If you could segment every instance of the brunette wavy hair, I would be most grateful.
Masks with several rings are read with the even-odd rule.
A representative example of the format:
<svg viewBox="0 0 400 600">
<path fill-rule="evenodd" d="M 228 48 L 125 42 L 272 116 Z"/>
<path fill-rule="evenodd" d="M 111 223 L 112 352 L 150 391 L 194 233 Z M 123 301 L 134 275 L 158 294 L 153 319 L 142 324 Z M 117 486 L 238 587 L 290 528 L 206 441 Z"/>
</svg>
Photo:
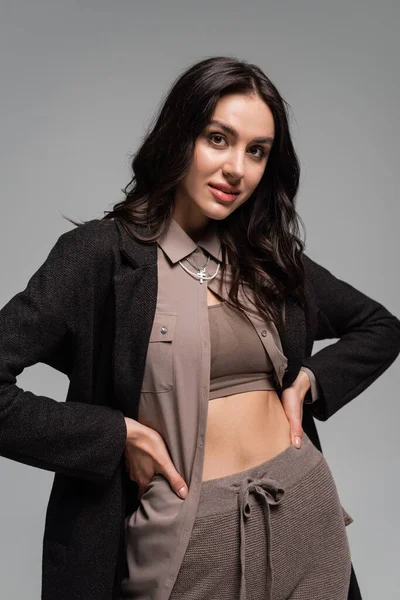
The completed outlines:
<svg viewBox="0 0 400 600">
<path fill-rule="evenodd" d="M 237 308 L 241 308 L 238 298 L 238 289 L 241 282 L 252 288 L 256 308 L 266 320 L 273 320 L 280 331 L 284 331 L 283 301 L 290 294 L 303 306 L 307 305 L 304 290 L 304 269 L 301 257 L 305 243 L 299 238 L 299 222 L 304 225 L 295 208 L 295 200 L 299 185 L 300 167 L 289 130 L 289 106 L 272 82 L 258 66 L 233 57 L 217 56 L 194 63 L 175 80 L 153 119 L 139 148 L 131 157 L 132 179 L 123 190 L 125 198 L 112 206 L 102 219 L 119 219 L 129 234 L 141 243 L 155 243 L 168 228 L 174 210 L 174 190 L 185 175 L 191 164 L 195 142 L 210 120 L 219 99 L 229 94 L 258 95 L 268 106 L 274 118 L 275 137 L 263 176 L 252 195 L 230 215 L 218 223 L 223 261 L 228 257 L 232 267 L 232 282 L 228 300 Z M 86 223 L 76 221 L 66 218 L 77 226 Z"/>
</svg>

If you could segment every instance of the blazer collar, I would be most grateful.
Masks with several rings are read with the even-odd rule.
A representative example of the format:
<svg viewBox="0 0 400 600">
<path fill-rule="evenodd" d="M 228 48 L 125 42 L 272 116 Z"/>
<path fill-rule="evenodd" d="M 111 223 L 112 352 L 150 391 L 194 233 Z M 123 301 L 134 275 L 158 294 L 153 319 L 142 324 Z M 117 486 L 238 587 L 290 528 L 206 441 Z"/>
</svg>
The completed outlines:
<svg viewBox="0 0 400 600">
<path fill-rule="evenodd" d="M 145 230 L 143 226 L 137 225 L 124 225 L 117 217 L 114 220 L 118 233 L 119 241 L 119 249 L 123 256 L 136 268 L 144 266 L 157 264 L 157 245 L 155 242 L 147 244 L 136 241 L 129 232 L 129 230 L 137 231 L 140 235 Z"/>
</svg>

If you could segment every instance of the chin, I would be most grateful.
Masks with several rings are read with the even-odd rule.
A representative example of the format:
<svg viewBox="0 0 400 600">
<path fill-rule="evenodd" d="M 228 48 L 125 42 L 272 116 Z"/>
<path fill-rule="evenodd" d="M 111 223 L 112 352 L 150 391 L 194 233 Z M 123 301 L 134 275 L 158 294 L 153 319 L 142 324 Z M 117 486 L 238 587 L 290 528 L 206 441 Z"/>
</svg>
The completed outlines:
<svg viewBox="0 0 400 600">
<path fill-rule="evenodd" d="M 203 211 L 203 214 L 208 218 L 212 220 L 222 220 L 226 218 L 230 213 L 231 212 L 226 209 L 227 208 L 221 207 L 222 210 L 216 210 L 211 209 L 207 211 Z"/>
<path fill-rule="evenodd" d="M 210 217 L 212 219 L 217 221 L 226 219 L 231 213 L 226 212 L 224 215 L 217 215 Z"/>
<path fill-rule="evenodd" d="M 230 204 L 225 205 L 221 203 L 216 202 L 208 205 L 207 209 L 203 209 L 203 213 L 208 217 L 213 219 L 220 220 L 225 218 L 234 211 L 237 207 L 234 202 Z"/>
</svg>

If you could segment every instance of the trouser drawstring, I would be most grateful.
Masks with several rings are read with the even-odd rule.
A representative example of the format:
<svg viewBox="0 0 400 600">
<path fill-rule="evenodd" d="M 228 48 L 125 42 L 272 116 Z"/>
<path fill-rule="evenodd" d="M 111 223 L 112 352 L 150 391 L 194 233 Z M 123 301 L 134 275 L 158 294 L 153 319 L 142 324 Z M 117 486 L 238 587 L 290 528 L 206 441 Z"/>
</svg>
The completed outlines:
<svg viewBox="0 0 400 600">
<path fill-rule="evenodd" d="M 271 556 L 271 539 L 270 516 L 270 505 L 278 505 L 284 496 L 284 491 L 279 482 L 273 479 L 266 478 L 254 479 L 248 475 L 243 481 L 240 486 L 238 494 L 238 500 L 240 516 L 240 559 L 241 571 L 240 594 L 240 600 L 246 600 L 245 563 L 245 527 L 244 518 L 249 518 L 251 510 L 250 511 L 249 494 L 252 492 L 260 496 L 266 525 L 267 549 L 267 587 L 266 600 L 272 600 L 273 578 Z"/>
</svg>

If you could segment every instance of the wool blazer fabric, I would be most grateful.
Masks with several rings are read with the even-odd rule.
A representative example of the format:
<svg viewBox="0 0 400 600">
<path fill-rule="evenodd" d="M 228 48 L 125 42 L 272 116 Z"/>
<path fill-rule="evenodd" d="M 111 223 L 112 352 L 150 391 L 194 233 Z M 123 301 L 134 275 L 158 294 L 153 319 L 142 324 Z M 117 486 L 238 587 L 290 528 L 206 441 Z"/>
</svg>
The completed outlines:
<svg viewBox="0 0 400 600">
<path fill-rule="evenodd" d="M 124 518 L 137 508 L 137 485 L 128 478 L 123 457 L 126 438 L 125 416 L 136 419 L 147 350 L 157 299 L 157 244 L 137 243 L 126 231 L 118 219 L 94 219 L 60 235 L 43 263 L 28 281 L 26 288 L 10 299 L 0 311 L 0 456 L 55 473 L 47 508 L 42 548 L 42 600 L 118 600 L 125 563 Z M 303 429 L 322 452 L 314 418 L 325 421 L 363 391 L 391 365 L 400 352 L 400 321 L 379 303 L 338 278 L 304 254 L 308 308 L 306 312 L 290 297 L 286 303 L 287 334 L 282 339 L 283 350 L 288 359 L 282 390 L 292 384 L 301 366 L 310 367 L 320 385 L 321 395 L 313 404 L 304 404 Z M 42 362 L 67 375 L 69 384 L 65 403 L 17 387 L 17 377 L 26 367 Z M 337 342 L 311 355 L 314 340 L 338 338 Z M 353 569 L 348 600 L 362 598 Z"/>
</svg>

